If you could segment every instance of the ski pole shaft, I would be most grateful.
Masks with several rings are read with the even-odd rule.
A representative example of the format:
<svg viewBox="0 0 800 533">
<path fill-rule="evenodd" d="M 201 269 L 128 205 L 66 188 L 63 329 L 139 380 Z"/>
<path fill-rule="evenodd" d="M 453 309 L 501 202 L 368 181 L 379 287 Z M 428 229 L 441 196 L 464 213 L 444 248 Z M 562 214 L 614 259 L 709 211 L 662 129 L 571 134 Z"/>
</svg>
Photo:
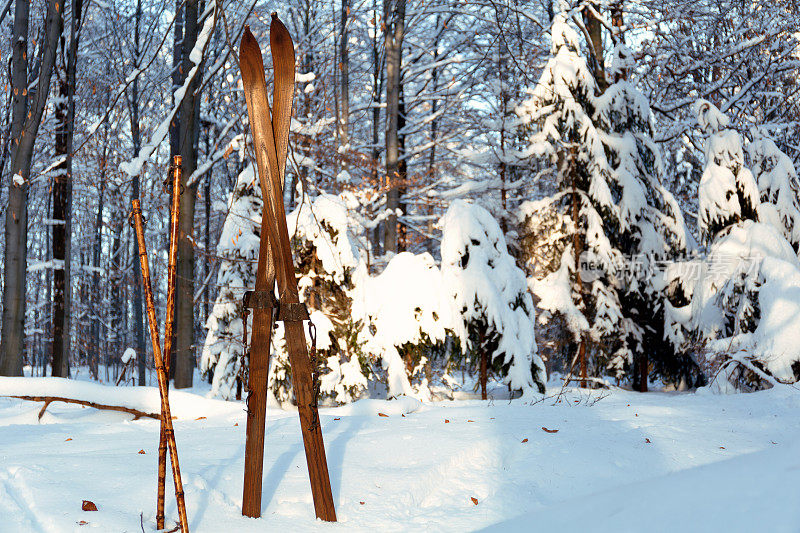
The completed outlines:
<svg viewBox="0 0 800 533">
<path fill-rule="evenodd" d="M 152 346 L 161 401 L 161 416 L 171 460 L 179 518 L 179 525 L 182 533 L 188 533 L 188 523 L 178 457 L 177 448 L 169 403 L 167 379 L 164 363 L 159 342 L 154 300 L 151 286 L 149 266 L 144 235 L 141 206 L 138 199 L 133 199 L 132 203 L 136 234 L 139 250 L 144 294 L 145 298 Z"/>
<path fill-rule="evenodd" d="M 166 317 L 165 323 L 163 356 L 168 388 L 172 346 L 174 338 L 173 334 L 174 320 L 175 291 L 177 268 L 177 248 L 179 233 L 178 221 L 180 206 L 180 191 L 182 171 L 182 157 L 176 155 L 173 159 L 173 163 L 171 175 L 172 181 L 172 190 L 170 214 L 170 240 L 168 270 Z M 165 493 L 167 444 L 163 418 L 160 427 L 158 469 L 158 486 L 156 520 L 157 528 L 164 529 L 165 507 Z"/>
</svg>

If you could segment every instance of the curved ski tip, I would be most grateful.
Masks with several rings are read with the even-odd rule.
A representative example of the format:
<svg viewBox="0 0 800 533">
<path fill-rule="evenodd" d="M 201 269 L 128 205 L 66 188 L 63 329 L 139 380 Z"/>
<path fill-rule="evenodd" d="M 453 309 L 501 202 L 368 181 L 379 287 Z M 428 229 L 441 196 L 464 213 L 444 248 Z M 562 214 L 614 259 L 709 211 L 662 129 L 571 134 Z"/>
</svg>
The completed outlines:
<svg viewBox="0 0 800 533">
<path fill-rule="evenodd" d="M 290 35 L 286 27 L 277 15 L 277 13 L 273 13 L 272 22 L 270 26 L 270 39 L 273 46 L 284 46 L 288 43 L 292 49 L 292 56 L 294 51 L 294 45 Z"/>
<path fill-rule="evenodd" d="M 260 54 L 260 49 L 257 42 L 248 25 L 248 26 L 245 26 L 241 39 L 240 44 L 240 56 L 245 49 L 249 48 L 254 47 L 259 50 Z"/>
</svg>

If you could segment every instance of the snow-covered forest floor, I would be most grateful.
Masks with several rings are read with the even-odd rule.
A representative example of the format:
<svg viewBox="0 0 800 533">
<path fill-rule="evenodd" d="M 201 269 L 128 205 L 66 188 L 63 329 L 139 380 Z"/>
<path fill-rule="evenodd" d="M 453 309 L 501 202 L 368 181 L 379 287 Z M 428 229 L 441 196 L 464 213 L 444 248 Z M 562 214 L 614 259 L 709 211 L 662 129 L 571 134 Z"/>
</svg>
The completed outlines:
<svg viewBox="0 0 800 533">
<path fill-rule="evenodd" d="M 552 398 L 530 405 L 515 402 L 469 400 L 423 404 L 413 400 L 362 400 L 347 406 L 320 410 L 339 524 L 315 522 L 297 415 L 280 409 L 268 409 L 261 520 L 244 518 L 240 515 L 245 431 L 243 403 L 204 399 L 199 391 L 173 393 L 173 410 L 191 532 L 285 531 L 508 530 L 676 531 L 796 531 L 800 518 L 800 486 L 796 481 L 800 460 L 800 392 L 790 387 L 750 394 L 726 395 L 571 390 L 557 405 Z M 2 531 L 154 531 L 158 422 L 150 419 L 131 420 L 131 415 L 54 403 L 38 422 L 40 403 L 0 397 L 0 522 Z M 178 516 L 168 481 L 167 518 L 174 522 Z M 82 499 L 95 502 L 98 512 L 81 511 Z M 140 388 L 109 389 L 109 401 L 121 390 L 142 392 Z M 551 382 L 548 394 L 558 393 L 558 383 Z"/>
</svg>

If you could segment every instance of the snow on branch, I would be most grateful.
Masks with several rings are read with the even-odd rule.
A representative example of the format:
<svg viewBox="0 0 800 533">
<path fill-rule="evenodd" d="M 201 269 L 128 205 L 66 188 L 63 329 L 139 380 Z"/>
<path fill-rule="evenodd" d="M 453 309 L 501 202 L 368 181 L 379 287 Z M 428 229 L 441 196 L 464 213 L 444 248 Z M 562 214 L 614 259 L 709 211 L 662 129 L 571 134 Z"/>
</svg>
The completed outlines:
<svg viewBox="0 0 800 533">
<path fill-rule="evenodd" d="M 198 71 L 217 20 L 218 15 L 215 2 L 209 4 L 200 19 L 204 19 L 203 27 L 194 47 L 188 56 L 194 65 L 187 75 L 183 85 L 174 92 L 174 106 L 166 117 L 159 125 L 148 143 L 144 145 L 137 156 L 120 164 L 119 169 L 132 177 L 140 174 L 144 164 L 152 155 L 165 138 L 169 130 L 169 126 L 183 101 L 190 85 L 196 76 Z"/>
</svg>

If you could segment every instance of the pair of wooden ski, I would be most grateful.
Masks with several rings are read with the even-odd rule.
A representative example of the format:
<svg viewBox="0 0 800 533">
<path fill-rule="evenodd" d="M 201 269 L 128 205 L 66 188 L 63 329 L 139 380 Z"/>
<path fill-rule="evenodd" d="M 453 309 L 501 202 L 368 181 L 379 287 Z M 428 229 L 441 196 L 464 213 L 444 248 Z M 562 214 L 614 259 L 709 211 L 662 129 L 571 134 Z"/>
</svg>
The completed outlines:
<svg viewBox="0 0 800 533">
<path fill-rule="evenodd" d="M 317 407 L 317 388 L 303 330 L 303 320 L 309 319 L 304 304 L 300 303 L 283 201 L 283 188 L 295 78 L 294 46 L 288 31 L 274 13 L 270 29 L 270 42 L 274 72 L 273 109 L 269 107 L 263 61 L 260 48 L 248 26 L 241 40 L 239 61 L 264 205 L 255 290 L 248 294 L 245 305 L 253 309 L 253 317 L 247 404 L 248 408 L 242 514 L 258 518 L 261 513 L 261 504 L 265 419 L 270 343 L 273 320 L 283 320 L 295 396 L 297 403 L 316 516 L 325 521 L 336 521 L 320 422 Z M 274 291 L 276 278 L 280 300 L 275 302 Z"/>
</svg>

